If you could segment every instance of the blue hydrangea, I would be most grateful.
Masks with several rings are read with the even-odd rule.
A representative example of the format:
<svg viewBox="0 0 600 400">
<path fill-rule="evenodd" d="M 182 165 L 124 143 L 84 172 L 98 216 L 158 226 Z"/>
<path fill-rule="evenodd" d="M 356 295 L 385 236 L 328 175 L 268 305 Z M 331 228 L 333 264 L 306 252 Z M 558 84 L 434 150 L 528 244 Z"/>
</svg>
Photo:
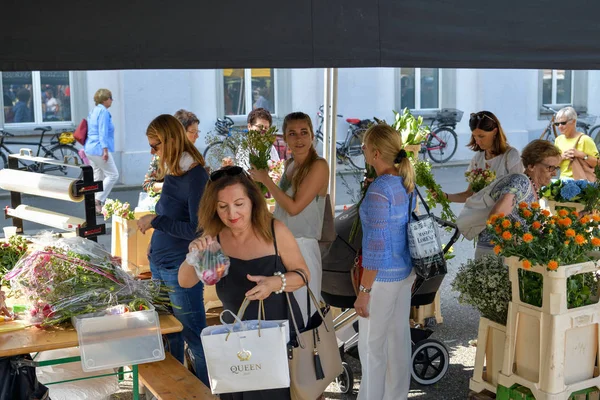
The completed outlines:
<svg viewBox="0 0 600 400">
<path fill-rule="evenodd" d="M 574 182 L 579 188 L 583 190 L 586 189 L 589 184 L 590 183 L 586 180 L 578 180 Z"/>
<path fill-rule="evenodd" d="M 563 186 L 560 191 L 561 197 L 566 200 L 571 200 L 581 193 L 581 189 L 577 184 L 575 181 L 567 181 Z"/>
</svg>

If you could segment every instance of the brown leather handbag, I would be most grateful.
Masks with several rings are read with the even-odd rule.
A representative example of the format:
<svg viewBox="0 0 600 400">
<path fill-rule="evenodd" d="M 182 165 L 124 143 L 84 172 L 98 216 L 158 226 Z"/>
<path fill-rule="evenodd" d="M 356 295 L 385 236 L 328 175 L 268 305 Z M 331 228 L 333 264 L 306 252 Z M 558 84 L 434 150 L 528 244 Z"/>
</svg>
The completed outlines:
<svg viewBox="0 0 600 400">
<path fill-rule="evenodd" d="M 294 331 L 297 337 L 288 344 L 288 355 L 290 378 L 290 392 L 292 400 L 314 400 L 318 398 L 343 370 L 341 357 L 334 329 L 333 320 L 329 306 L 321 307 L 313 293 L 308 286 L 306 277 L 299 271 L 289 271 L 296 273 L 302 277 L 307 287 L 307 299 L 309 314 L 311 299 L 317 311 L 310 317 L 306 328 L 300 332 L 291 306 L 289 293 L 286 294 Z"/>
<path fill-rule="evenodd" d="M 573 179 L 578 180 L 586 180 L 590 182 L 596 182 L 596 177 L 595 172 L 593 167 L 589 166 L 586 160 L 578 158 L 573 158 L 570 163 L 568 167 L 572 169 Z M 585 134 L 581 134 L 578 138 L 573 148 L 576 149 L 579 142 L 581 138 Z"/>
</svg>

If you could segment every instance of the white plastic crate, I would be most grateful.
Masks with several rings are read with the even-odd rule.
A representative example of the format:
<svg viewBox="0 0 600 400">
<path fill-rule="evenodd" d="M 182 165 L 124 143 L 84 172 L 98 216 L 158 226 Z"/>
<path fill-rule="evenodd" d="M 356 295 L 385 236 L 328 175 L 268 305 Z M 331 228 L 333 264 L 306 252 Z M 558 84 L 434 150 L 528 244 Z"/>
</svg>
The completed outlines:
<svg viewBox="0 0 600 400">
<path fill-rule="evenodd" d="M 152 307 L 150 310 L 130 312 L 119 315 L 97 316 L 85 316 L 74 317 L 73 324 L 77 331 L 81 354 L 82 369 L 86 372 L 90 372 L 129 365 L 146 363 L 164 360 L 165 354 L 160 328 L 159 316 Z"/>
<path fill-rule="evenodd" d="M 506 334 L 506 327 L 481 316 L 480 320 L 478 333 L 477 346 L 473 376 L 470 380 L 469 387 L 472 390 L 479 393 L 485 390 L 496 393 L 498 381 L 498 376 L 502 368 L 505 350 Z"/>
</svg>

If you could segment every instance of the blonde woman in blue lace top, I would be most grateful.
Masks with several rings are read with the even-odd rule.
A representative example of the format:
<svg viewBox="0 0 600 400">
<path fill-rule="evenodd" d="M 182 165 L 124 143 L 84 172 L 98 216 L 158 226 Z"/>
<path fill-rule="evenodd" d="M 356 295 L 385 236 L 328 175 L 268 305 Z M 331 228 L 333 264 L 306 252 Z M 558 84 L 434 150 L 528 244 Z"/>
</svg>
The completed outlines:
<svg viewBox="0 0 600 400">
<path fill-rule="evenodd" d="M 361 281 L 360 289 L 354 308 L 359 316 L 359 352 L 361 356 L 362 378 L 358 400 L 406 399 L 409 391 L 411 347 L 409 323 L 411 288 L 415 278 L 408 247 L 407 230 L 410 197 L 415 187 L 415 173 L 406 153 L 402 148 L 401 137 L 388 125 L 375 125 L 366 132 L 363 147 L 366 162 L 374 167 L 378 177 L 370 184 L 359 211 L 363 230 L 362 248 L 364 272 Z"/>
</svg>

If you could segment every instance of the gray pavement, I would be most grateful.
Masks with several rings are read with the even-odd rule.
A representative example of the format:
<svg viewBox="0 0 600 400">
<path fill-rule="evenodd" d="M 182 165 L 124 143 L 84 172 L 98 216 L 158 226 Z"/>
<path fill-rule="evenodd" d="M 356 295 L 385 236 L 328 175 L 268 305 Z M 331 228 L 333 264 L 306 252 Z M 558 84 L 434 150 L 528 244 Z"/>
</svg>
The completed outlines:
<svg viewBox="0 0 600 400">
<path fill-rule="evenodd" d="M 427 387 L 412 383 L 409 398 L 422 399 L 442 399 L 447 400 L 466 399 L 469 391 L 468 382 L 472 375 L 476 349 L 467 343 L 476 337 L 478 328 L 479 314 L 472 308 L 458 304 L 457 293 L 451 291 L 450 284 L 454 277 L 459 266 L 474 254 L 473 242 L 459 240 L 454 246 L 455 258 L 449 261 L 449 270 L 441 288 L 441 306 L 444 322 L 433 328 L 434 332 L 431 338 L 445 342 L 450 354 L 450 365 L 446 375 L 439 383 Z M 453 165 L 433 168 L 436 179 L 447 192 L 457 192 L 466 189 L 466 183 L 463 175 L 466 168 L 463 162 Z M 22 203 L 58 212 L 83 217 L 83 205 L 79 203 L 72 203 L 56 200 L 24 195 Z M 352 203 L 352 190 L 356 191 L 358 183 L 350 174 L 344 174 L 347 184 L 337 177 L 337 205 Z M 339 393 L 335 384 L 331 385 L 326 394 L 327 399 L 355 399 L 360 380 L 360 365 L 350 357 L 350 361 L 355 374 L 355 389 L 353 395 L 343 395 Z M 136 204 L 140 188 L 117 186 L 110 197 Z M 32 223 L 24 222 L 25 234 L 30 234 L 44 227 Z M 6 192 L 0 191 L 0 205 L 5 206 L 11 204 Z M 109 234 L 100 238 L 99 242 L 110 249 L 110 229 Z M 10 220 L 0 219 L 0 226 L 10 225 Z M 463 205 L 453 205 L 453 209 L 457 215 Z M 126 393 L 119 393 L 119 398 L 127 398 Z M 110 228 L 110 220 L 106 226 Z"/>
</svg>

